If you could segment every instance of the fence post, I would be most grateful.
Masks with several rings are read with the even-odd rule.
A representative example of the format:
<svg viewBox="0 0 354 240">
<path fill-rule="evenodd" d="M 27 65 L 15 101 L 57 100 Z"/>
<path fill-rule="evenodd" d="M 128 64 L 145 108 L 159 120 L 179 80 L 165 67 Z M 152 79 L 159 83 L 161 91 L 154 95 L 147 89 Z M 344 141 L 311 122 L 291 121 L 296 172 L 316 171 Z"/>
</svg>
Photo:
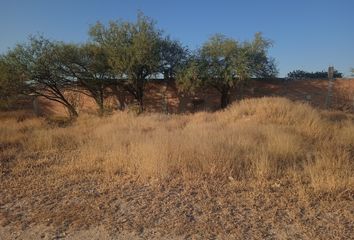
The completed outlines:
<svg viewBox="0 0 354 240">
<path fill-rule="evenodd" d="M 328 69 L 328 78 L 329 82 L 328 87 L 328 92 L 326 97 L 325 106 L 327 109 L 330 106 L 332 97 L 333 95 L 334 76 L 334 67 L 332 66 L 331 65 Z"/>
</svg>

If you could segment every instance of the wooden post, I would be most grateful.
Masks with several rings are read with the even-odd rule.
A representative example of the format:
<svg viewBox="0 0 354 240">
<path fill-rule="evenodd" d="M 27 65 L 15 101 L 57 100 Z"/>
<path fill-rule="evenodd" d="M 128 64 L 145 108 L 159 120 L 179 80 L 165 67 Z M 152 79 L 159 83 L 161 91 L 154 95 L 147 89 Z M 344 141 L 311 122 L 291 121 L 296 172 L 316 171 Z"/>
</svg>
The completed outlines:
<svg viewBox="0 0 354 240">
<path fill-rule="evenodd" d="M 328 92 L 326 97 L 325 106 L 327 109 L 330 106 L 332 97 L 333 95 L 334 76 L 334 67 L 332 66 L 331 65 L 328 69 L 328 77 L 329 83 L 328 88 Z"/>
<path fill-rule="evenodd" d="M 331 65 L 328 69 L 328 79 L 330 79 L 330 80 L 334 78 L 334 67 L 332 66 Z"/>
</svg>

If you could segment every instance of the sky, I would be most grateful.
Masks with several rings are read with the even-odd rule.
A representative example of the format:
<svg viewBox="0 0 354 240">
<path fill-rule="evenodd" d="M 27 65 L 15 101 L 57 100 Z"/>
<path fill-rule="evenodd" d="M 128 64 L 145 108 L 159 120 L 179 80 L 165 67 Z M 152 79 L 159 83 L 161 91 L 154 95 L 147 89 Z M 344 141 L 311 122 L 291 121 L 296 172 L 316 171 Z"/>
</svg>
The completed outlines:
<svg viewBox="0 0 354 240">
<path fill-rule="evenodd" d="M 0 54 L 4 53 L 19 43 L 24 43 L 31 34 L 41 34 L 50 39 L 77 43 L 88 41 L 88 28 L 98 21 L 105 23 L 118 19 L 134 21 L 139 10 L 156 21 L 158 28 L 162 29 L 173 38 L 178 40 L 193 50 L 199 47 L 213 34 L 220 33 L 240 41 L 251 40 L 255 32 L 262 32 L 265 37 L 273 41 L 273 47 L 269 50 L 269 54 L 276 59 L 279 71 L 279 76 L 284 77 L 289 71 L 300 69 L 307 71 L 318 71 L 327 70 L 328 66 L 332 65 L 346 76 L 350 76 L 350 70 L 354 65 L 354 0 L 233 0 L 125 0 L 110 1 L 106 0 L 0 0 Z"/>
</svg>

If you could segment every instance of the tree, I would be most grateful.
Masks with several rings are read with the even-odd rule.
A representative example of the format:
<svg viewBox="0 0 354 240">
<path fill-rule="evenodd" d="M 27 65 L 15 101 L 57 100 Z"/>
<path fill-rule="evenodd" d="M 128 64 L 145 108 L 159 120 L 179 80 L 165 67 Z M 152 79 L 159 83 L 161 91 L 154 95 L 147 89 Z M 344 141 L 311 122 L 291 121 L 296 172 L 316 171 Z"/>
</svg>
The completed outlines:
<svg viewBox="0 0 354 240">
<path fill-rule="evenodd" d="M 16 100 L 18 96 L 22 94 L 23 93 L 25 89 L 25 85 L 22 77 L 20 72 L 10 64 L 9 59 L 4 55 L 5 56 L 0 56 L 0 106 L 3 107 L 8 108 L 13 100 Z"/>
<path fill-rule="evenodd" d="M 165 80 L 168 81 L 175 78 L 178 70 L 187 60 L 188 56 L 188 50 L 187 48 L 182 46 L 182 45 L 179 41 L 173 40 L 169 37 L 167 37 L 160 41 L 160 51 L 161 57 L 160 55 L 161 62 L 160 69 L 160 73 L 163 74 Z"/>
<path fill-rule="evenodd" d="M 112 83 L 114 76 L 112 69 L 108 63 L 108 57 L 105 50 L 100 46 L 93 44 L 85 44 L 81 45 L 71 44 L 59 44 L 57 51 L 59 55 L 59 58 L 62 74 L 69 78 L 75 83 L 76 88 L 72 88 L 72 91 L 76 91 L 86 95 L 94 99 L 98 107 L 100 115 L 104 113 L 104 101 L 108 94 L 107 91 L 107 87 Z"/>
<path fill-rule="evenodd" d="M 268 49 L 273 45 L 272 41 L 263 38 L 261 33 L 257 31 L 252 42 L 244 42 L 241 48 L 246 56 L 240 58 L 242 63 L 244 59 L 250 59 L 245 63 L 248 63 L 249 76 L 253 77 L 262 78 L 272 78 L 277 76 L 278 72 L 275 61 L 275 59 L 268 56 Z"/>
<path fill-rule="evenodd" d="M 253 76 L 258 77 L 272 76 L 276 74 L 275 62 L 267 56 L 267 50 L 271 45 L 269 41 L 263 39 L 261 35 L 257 33 L 254 40 L 250 42 L 239 43 L 233 39 L 218 34 L 213 36 L 201 47 L 181 70 L 179 73 L 178 82 L 179 87 L 183 90 L 189 90 L 205 86 L 215 88 L 220 94 L 220 107 L 224 108 L 230 103 L 230 93 L 232 88 L 242 86 L 246 80 Z"/>
<path fill-rule="evenodd" d="M 117 79 L 117 84 L 122 85 L 126 91 L 130 93 L 137 101 L 140 107 L 140 113 L 144 110 L 143 100 L 145 87 L 148 78 L 154 74 L 158 73 L 161 62 L 160 47 L 162 36 L 162 32 L 157 29 L 153 20 L 139 13 L 136 23 L 120 21 L 113 21 L 107 26 L 98 23 L 90 28 L 90 35 L 93 41 L 103 47 L 108 54 L 109 58 L 109 63 Z"/>
<path fill-rule="evenodd" d="M 56 50 L 56 47 L 58 43 L 50 41 L 40 36 L 38 37 L 30 37 L 28 44 L 22 44 L 18 45 L 4 56 L 3 60 L 12 74 L 11 81 L 18 82 L 25 84 L 24 93 L 43 97 L 45 98 L 59 103 L 66 107 L 71 117 L 77 117 L 78 114 L 74 106 L 65 95 L 65 91 L 69 90 L 69 89 L 72 84 L 72 80 L 63 75 L 61 71 L 61 63 L 59 60 L 59 56 Z"/>
</svg>

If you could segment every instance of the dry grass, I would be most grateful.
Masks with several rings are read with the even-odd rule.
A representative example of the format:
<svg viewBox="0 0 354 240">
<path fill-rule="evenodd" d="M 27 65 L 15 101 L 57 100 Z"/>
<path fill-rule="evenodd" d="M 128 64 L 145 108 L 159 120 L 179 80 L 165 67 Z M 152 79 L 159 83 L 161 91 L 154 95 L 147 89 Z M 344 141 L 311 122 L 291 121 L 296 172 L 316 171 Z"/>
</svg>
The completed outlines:
<svg viewBox="0 0 354 240">
<path fill-rule="evenodd" d="M 246 100 L 231 106 L 225 111 L 214 113 L 203 112 L 190 115 L 173 115 L 149 114 L 137 116 L 127 113 L 118 113 L 108 117 L 99 118 L 91 115 L 83 115 L 75 122 L 63 128 L 43 119 L 34 118 L 23 114 L 0 114 L 0 161 L 1 179 L 4 184 L 0 189 L 3 194 L 11 188 L 15 193 L 3 201 L 3 205 L 21 191 L 21 197 L 45 194 L 55 196 L 69 185 L 85 182 L 101 182 L 96 187 L 102 191 L 111 191 L 116 182 L 128 176 L 138 177 L 140 184 L 155 182 L 160 186 L 175 179 L 182 179 L 183 184 L 200 179 L 199 186 L 210 197 L 213 193 L 206 184 L 211 184 L 210 179 L 225 179 L 220 181 L 231 181 L 238 186 L 264 186 L 286 186 L 288 181 L 296 193 L 306 198 L 320 194 L 328 194 L 335 197 L 344 195 L 351 196 L 354 190 L 354 121 L 352 115 L 336 112 L 321 112 L 305 104 L 292 102 L 282 98 L 264 98 Z M 47 216 L 38 215 L 39 218 Z"/>
<path fill-rule="evenodd" d="M 14 158 L 23 158 L 34 157 L 38 160 L 42 158 L 49 159 L 60 159 L 60 163 L 52 166 L 59 174 L 83 174 L 94 171 L 109 177 L 121 173 L 127 173 L 141 176 L 162 178 L 177 173 L 187 177 L 208 174 L 224 175 L 239 180 L 280 178 L 286 176 L 295 176 L 303 180 L 308 179 L 316 190 L 344 190 L 353 186 L 354 180 L 353 168 L 354 128 L 352 116 L 333 112 L 320 112 L 305 104 L 294 103 L 285 99 L 272 98 L 246 100 L 232 106 L 225 111 L 216 113 L 199 113 L 192 115 L 149 115 L 137 116 L 126 113 L 120 113 L 109 117 L 101 118 L 90 115 L 84 115 L 71 125 L 66 127 L 56 127 L 42 119 L 17 116 L 17 122 L 14 116 L 2 116 L 0 131 L 0 141 L 3 149 L 2 153 L 3 157 L 15 153 Z"/>
</svg>

